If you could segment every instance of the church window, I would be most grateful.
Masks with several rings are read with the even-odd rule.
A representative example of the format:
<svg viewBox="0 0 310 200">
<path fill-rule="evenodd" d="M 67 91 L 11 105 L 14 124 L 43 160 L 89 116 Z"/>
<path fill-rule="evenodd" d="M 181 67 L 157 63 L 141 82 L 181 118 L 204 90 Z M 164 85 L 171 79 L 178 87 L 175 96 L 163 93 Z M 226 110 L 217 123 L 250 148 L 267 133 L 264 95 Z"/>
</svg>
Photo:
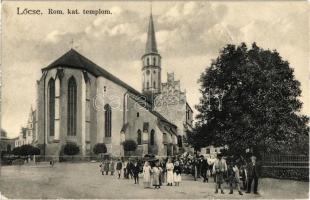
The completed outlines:
<svg viewBox="0 0 310 200">
<path fill-rule="evenodd" d="M 52 77 L 49 81 L 48 85 L 49 95 L 49 134 L 50 136 L 54 136 L 55 130 L 55 82 L 53 78 Z"/>
<path fill-rule="evenodd" d="M 142 144 L 142 134 L 140 128 L 137 132 L 137 144 L 140 145 Z"/>
<path fill-rule="evenodd" d="M 139 112 L 137 112 L 137 117 L 139 117 Z"/>
<path fill-rule="evenodd" d="M 112 128 L 111 119 L 112 116 L 111 107 L 109 104 L 107 104 L 104 106 L 105 112 L 105 137 L 111 137 L 111 132 Z"/>
<path fill-rule="evenodd" d="M 178 145 L 180 147 L 182 147 L 182 138 L 179 134 L 177 137 Z"/>
<path fill-rule="evenodd" d="M 147 82 L 147 89 L 149 89 L 149 82 Z"/>
<path fill-rule="evenodd" d="M 153 60 L 153 64 L 156 65 L 156 58 L 154 56 Z"/>
<path fill-rule="evenodd" d="M 150 136 L 150 145 L 154 145 L 155 143 L 155 132 L 152 128 Z"/>
<path fill-rule="evenodd" d="M 147 65 L 149 65 L 149 58 L 147 58 Z"/>
<path fill-rule="evenodd" d="M 156 88 L 156 82 L 154 80 L 153 84 L 153 88 Z"/>
<path fill-rule="evenodd" d="M 156 71 L 154 69 L 153 73 L 156 74 Z"/>
<path fill-rule="evenodd" d="M 150 74 L 150 70 L 147 70 L 146 73 L 148 76 Z"/>
<path fill-rule="evenodd" d="M 68 82 L 68 112 L 67 127 L 68 135 L 71 136 L 76 136 L 76 132 L 77 108 L 77 85 L 75 80 L 74 77 L 71 77 Z"/>
<path fill-rule="evenodd" d="M 104 92 L 106 92 L 106 86 L 104 86 Z"/>
</svg>

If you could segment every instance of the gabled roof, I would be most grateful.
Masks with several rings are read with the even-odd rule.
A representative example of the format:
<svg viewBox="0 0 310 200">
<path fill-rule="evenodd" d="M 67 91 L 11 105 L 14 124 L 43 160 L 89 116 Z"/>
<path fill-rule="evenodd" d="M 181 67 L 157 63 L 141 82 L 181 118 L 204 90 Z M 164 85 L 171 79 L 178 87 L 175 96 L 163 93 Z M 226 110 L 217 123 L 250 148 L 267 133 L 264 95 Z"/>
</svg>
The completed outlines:
<svg viewBox="0 0 310 200">
<path fill-rule="evenodd" d="M 142 94 L 118 78 L 99 66 L 88 59 L 73 49 L 71 49 L 62 56 L 46 67 L 42 69 L 42 72 L 48 70 L 55 68 L 61 67 L 65 67 L 84 70 L 88 71 L 90 73 L 96 77 L 100 76 L 104 77 L 121 86 L 125 88 L 132 93 L 136 95 L 140 95 Z"/>
<path fill-rule="evenodd" d="M 46 67 L 42 69 L 42 72 L 55 68 L 61 67 L 65 67 L 70 68 L 83 70 L 87 71 L 96 77 L 102 76 L 111 81 L 125 88 L 131 93 L 137 96 L 141 97 L 145 96 L 118 78 L 99 66 L 88 59 L 73 49 L 70 49 L 69 51 L 62 56 Z M 140 102 L 135 99 L 140 105 L 145 104 L 143 105 L 147 105 L 147 109 L 154 115 L 161 120 L 162 120 L 175 127 L 177 127 L 175 125 L 170 122 L 160 114 L 156 111 L 152 110 L 150 102 L 144 101 L 146 102 Z M 138 98 L 141 99 L 145 99 L 143 98 Z"/>
</svg>

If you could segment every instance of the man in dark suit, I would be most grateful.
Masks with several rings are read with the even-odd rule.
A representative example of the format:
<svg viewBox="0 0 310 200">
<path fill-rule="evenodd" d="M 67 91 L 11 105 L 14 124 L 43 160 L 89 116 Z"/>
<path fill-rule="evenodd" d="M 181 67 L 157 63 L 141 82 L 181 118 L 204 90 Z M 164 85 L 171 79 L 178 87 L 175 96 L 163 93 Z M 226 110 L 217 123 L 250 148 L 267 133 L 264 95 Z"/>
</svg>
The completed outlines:
<svg viewBox="0 0 310 200">
<path fill-rule="evenodd" d="M 251 162 L 247 164 L 248 179 L 247 192 L 245 193 L 250 193 L 251 191 L 251 186 L 254 179 L 254 194 L 258 194 L 258 190 L 257 192 L 258 186 L 258 180 L 260 176 L 260 166 L 259 162 L 256 161 L 256 156 L 252 155 L 254 156 L 251 156 Z"/>
<path fill-rule="evenodd" d="M 202 161 L 201 168 L 201 174 L 203 178 L 203 182 L 208 182 L 208 177 L 207 172 L 209 168 L 208 162 L 206 157 L 205 159 L 204 156 Z"/>
</svg>

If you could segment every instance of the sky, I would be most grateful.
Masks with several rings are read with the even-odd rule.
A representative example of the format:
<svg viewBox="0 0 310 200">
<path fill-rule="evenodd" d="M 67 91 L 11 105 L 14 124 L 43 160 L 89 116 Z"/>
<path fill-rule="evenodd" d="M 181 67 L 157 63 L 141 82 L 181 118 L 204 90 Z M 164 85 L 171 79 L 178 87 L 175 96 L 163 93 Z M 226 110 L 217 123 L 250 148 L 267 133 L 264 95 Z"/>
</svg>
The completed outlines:
<svg viewBox="0 0 310 200">
<path fill-rule="evenodd" d="M 115 1 L 105 2 L 95 1 L 41 2 L 35 1 L 31 2 L 3 1 L 2 6 L 2 104 L 2 128 L 7 131 L 9 137 L 14 137 L 18 135 L 21 127 L 26 124 L 31 106 L 35 108 L 36 96 L 35 81 L 41 78 L 41 70 L 66 52 L 72 47 L 85 56 L 135 88 L 141 91 L 141 58 L 145 48 L 148 20 L 150 13 L 150 2 L 130 1 Z M 201 74 L 219 54 L 220 49 L 227 44 L 239 44 L 244 41 L 250 48 L 251 43 L 256 42 L 259 47 L 272 50 L 276 49 L 295 71 L 295 78 L 301 82 L 302 92 L 301 101 L 305 104 L 301 113 L 309 115 L 309 59 L 309 6 L 307 2 L 273 1 L 247 1 L 243 2 L 197 1 L 193 2 L 183 1 L 152 1 L 152 9 L 158 49 L 162 57 L 162 80 L 165 81 L 168 72 L 174 72 L 176 79 L 181 80 L 181 88 L 186 90 L 187 100 L 192 108 L 198 103 L 200 97 L 198 80 Z M 110 10 L 112 15 L 46 15 L 47 8 L 67 10 L 71 9 L 88 10 L 95 9 Z M 39 9 L 45 14 L 41 15 L 17 15 L 17 8 Z"/>
</svg>

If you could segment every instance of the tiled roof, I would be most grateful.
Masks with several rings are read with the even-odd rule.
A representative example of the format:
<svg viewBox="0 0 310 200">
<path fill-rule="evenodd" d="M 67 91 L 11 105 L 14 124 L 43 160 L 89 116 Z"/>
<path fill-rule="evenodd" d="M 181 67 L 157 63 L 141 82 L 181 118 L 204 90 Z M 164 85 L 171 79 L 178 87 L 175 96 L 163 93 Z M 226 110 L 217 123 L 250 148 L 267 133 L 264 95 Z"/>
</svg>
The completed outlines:
<svg viewBox="0 0 310 200">
<path fill-rule="evenodd" d="M 63 67 L 85 70 L 87 71 L 96 77 L 101 76 L 102 76 L 125 88 L 132 93 L 136 95 L 141 95 L 140 92 L 139 92 L 118 78 L 99 66 L 88 59 L 73 49 L 71 49 L 66 53 L 55 61 L 46 67 L 42 69 L 42 71 L 49 70 L 54 68 Z"/>
<path fill-rule="evenodd" d="M 138 91 L 133 88 L 118 78 L 99 66 L 88 59 L 73 49 L 71 49 L 66 53 L 62 56 L 46 67 L 41 70 L 44 71 L 49 70 L 51 69 L 61 67 L 66 67 L 76 69 L 85 70 L 87 71 L 96 77 L 102 76 L 111 81 L 125 88 L 131 93 L 140 97 L 144 96 Z M 138 103 L 143 106 L 147 105 L 147 109 L 154 115 L 158 118 L 166 122 L 175 127 L 177 127 L 175 125 L 170 122 L 160 114 L 156 111 L 152 110 L 151 105 L 149 102 L 139 102 L 142 100 L 137 100 L 135 99 Z M 140 98 L 138 99 L 142 99 L 144 98 Z"/>
</svg>

